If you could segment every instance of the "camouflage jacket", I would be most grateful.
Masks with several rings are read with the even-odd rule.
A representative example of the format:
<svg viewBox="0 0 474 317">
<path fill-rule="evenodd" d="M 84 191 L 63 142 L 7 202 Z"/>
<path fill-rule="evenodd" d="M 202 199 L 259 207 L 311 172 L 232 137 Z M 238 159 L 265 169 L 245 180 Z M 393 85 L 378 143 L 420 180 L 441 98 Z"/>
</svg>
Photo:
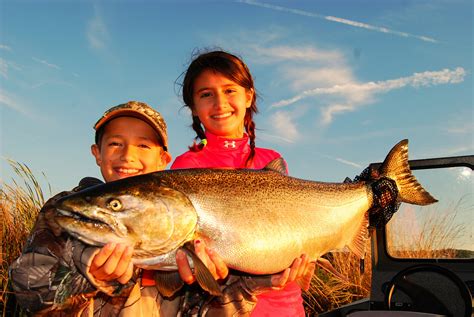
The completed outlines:
<svg viewBox="0 0 474 317">
<path fill-rule="evenodd" d="M 79 186 L 68 192 L 62 192 L 48 200 L 39 213 L 37 220 L 20 257 L 10 265 L 10 276 L 17 301 L 24 308 L 36 316 L 160 316 L 249 316 L 256 303 L 256 295 L 272 289 L 270 276 L 252 277 L 229 274 L 228 278 L 221 285 L 223 296 L 218 297 L 209 295 L 196 286 L 185 286 L 170 298 L 162 297 L 155 286 L 143 286 L 141 282 L 141 270 L 136 267 L 134 277 L 124 286 L 115 281 L 104 282 L 96 280 L 88 273 L 92 258 L 100 249 L 86 245 L 62 231 L 54 220 L 54 202 L 65 195 L 102 182 L 93 178 L 86 178 L 80 181 Z"/>
</svg>

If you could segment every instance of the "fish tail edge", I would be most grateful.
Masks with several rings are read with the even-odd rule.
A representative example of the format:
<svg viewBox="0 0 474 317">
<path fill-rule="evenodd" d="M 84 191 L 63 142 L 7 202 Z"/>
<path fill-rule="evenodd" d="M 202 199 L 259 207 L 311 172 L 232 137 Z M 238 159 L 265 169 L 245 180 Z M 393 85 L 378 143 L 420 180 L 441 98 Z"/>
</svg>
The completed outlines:
<svg viewBox="0 0 474 317">
<path fill-rule="evenodd" d="M 391 150 L 385 159 L 379 171 L 381 176 L 385 176 L 395 181 L 399 192 L 399 200 L 402 202 L 418 205 L 428 205 L 439 201 L 433 197 L 430 193 L 423 188 L 411 171 L 408 160 L 408 140 L 404 139 L 395 145 Z"/>
</svg>

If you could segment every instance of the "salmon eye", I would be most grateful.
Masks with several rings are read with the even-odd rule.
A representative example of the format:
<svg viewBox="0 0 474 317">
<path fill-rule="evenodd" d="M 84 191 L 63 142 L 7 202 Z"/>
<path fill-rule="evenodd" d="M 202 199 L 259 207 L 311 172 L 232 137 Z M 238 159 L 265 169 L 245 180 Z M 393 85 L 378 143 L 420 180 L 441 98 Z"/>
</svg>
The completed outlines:
<svg viewBox="0 0 474 317">
<path fill-rule="evenodd" d="M 122 207 L 122 202 L 121 204 L 120 200 L 116 199 L 113 199 L 109 201 L 108 206 L 114 211 L 119 211 Z"/>
</svg>

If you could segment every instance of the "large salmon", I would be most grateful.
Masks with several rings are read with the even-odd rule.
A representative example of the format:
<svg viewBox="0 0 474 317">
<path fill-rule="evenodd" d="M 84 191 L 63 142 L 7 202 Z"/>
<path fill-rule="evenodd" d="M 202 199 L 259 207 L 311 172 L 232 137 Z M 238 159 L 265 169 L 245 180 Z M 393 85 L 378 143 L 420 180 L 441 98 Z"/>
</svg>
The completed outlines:
<svg viewBox="0 0 474 317">
<path fill-rule="evenodd" d="M 274 168 L 269 167 L 263 170 L 201 169 L 168 170 L 128 178 L 89 188 L 60 199 L 57 204 L 57 223 L 73 236 L 90 245 L 101 246 L 109 242 L 119 242 L 133 245 L 135 252 L 133 256 L 135 265 L 149 269 L 176 270 L 175 252 L 187 242 L 199 238 L 222 257 L 230 268 L 254 274 L 266 274 L 278 272 L 290 266 L 293 260 L 305 252 L 314 261 L 329 251 L 347 246 L 361 257 L 368 231 L 368 211 L 374 204 L 372 185 L 381 179 L 348 183 L 331 183 L 310 181 L 287 176 L 277 171 L 279 162 L 273 162 Z M 424 205 L 437 201 L 417 182 L 408 165 L 408 140 L 403 140 L 393 147 L 379 170 L 380 178 L 392 180 L 398 189 L 398 201 Z"/>
</svg>

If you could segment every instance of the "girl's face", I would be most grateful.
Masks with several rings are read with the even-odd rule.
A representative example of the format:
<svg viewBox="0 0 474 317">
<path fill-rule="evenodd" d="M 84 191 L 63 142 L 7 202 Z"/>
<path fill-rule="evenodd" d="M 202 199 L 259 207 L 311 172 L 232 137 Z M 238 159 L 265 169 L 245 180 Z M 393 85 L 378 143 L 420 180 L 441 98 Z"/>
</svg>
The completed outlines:
<svg viewBox="0 0 474 317">
<path fill-rule="evenodd" d="M 198 116 L 206 131 L 221 137 L 232 138 L 239 138 L 243 137 L 244 129 L 244 120 L 246 109 L 250 107 L 254 92 L 252 89 L 248 90 L 219 73 L 209 70 L 204 70 L 196 79 L 194 83 L 193 96 L 194 105 L 193 110 L 193 115 Z"/>
</svg>

